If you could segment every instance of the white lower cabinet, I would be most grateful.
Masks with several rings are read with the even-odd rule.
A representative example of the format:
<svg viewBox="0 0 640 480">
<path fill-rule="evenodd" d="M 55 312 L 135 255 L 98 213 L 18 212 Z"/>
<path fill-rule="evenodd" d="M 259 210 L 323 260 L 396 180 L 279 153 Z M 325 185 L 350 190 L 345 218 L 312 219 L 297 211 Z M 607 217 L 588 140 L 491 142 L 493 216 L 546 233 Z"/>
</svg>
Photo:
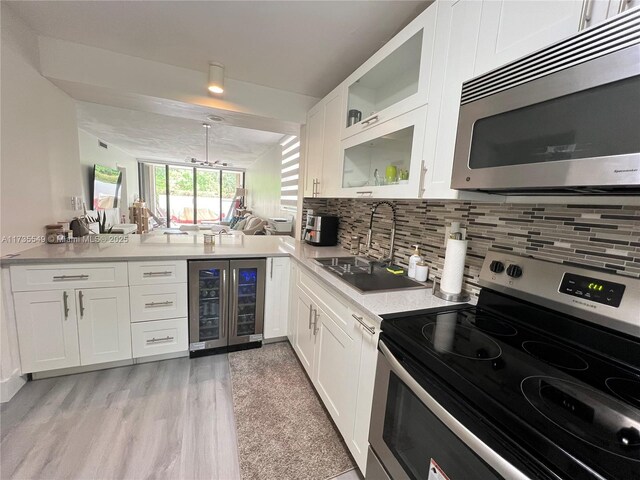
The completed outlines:
<svg viewBox="0 0 640 480">
<path fill-rule="evenodd" d="M 359 348 L 360 336 L 353 339 L 347 335 L 321 307 L 316 306 L 313 313 L 313 328 L 315 328 L 315 354 L 313 376 L 312 381 L 331 416 L 341 432 L 348 432 L 351 427 L 354 411 L 354 386 L 357 382 L 358 375 L 357 368 L 357 355 Z"/>
<path fill-rule="evenodd" d="M 14 294 L 15 311 L 21 361 L 22 373 L 27 373 L 79 366 L 80 362 L 80 355 L 78 341 L 78 326 L 76 316 L 75 294 L 73 290 L 51 290 L 53 291 L 19 292 Z"/>
<path fill-rule="evenodd" d="M 115 288 L 93 289 L 76 290 L 78 329 L 81 365 L 87 365 L 129 359 L 131 358 L 131 336 L 130 325 L 129 292 L 128 287 L 119 287 Z"/>
<path fill-rule="evenodd" d="M 359 468 L 365 475 L 368 444 L 368 438 L 377 356 L 377 344 L 379 329 L 377 323 L 347 306 L 325 288 L 318 287 L 310 289 L 315 283 L 310 274 L 296 266 L 292 280 L 291 314 L 293 346 L 296 353 L 324 404 L 343 437 Z"/>
<path fill-rule="evenodd" d="M 25 292 L 15 292 L 14 297 L 22 373 L 31 373 L 122 360 L 131 358 L 131 338 L 130 334 L 129 293 L 127 287 L 60 290 Z"/>
<path fill-rule="evenodd" d="M 268 339 L 287 336 L 287 332 L 289 308 L 289 293 L 290 259 L 287 257 L 273 257 L 267 259 L 267 271 L 265 289 L 264 326 L 264 338 Z"/>
<path fill-rule="evenodd" d="M 309 296 L 299 288 L 297 288 L 295 297 L 293 300 L 295 304 L 294 311 L 295 330 L 293 347 L 308 375 L 313 378 L 315 350 L 315 338 L 313 322 L 313 309 L 315 306 Z"/>
<path fill-rule="evenodd" d="M 186 317 L 182 318 L 132 323 L 131 328 L 131 340 L 133 357 L 137 358 L 179 352 L 188 350 L 188 321 Z"/>
</svg>

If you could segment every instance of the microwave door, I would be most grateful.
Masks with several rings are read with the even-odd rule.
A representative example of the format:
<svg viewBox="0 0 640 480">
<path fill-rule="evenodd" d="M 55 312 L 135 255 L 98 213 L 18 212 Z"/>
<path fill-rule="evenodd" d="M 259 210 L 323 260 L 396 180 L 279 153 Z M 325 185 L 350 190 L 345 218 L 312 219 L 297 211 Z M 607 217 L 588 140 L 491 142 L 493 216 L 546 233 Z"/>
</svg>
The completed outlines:
<svg viewBox="0 0 640 480">
<path fill-rule="evenodd" d="M 190 351 L 194 352 L 200 350 L 215 348 L 226 346 L 228 342 L 229 278 L 229 261 L 199 261 L 189 263 L 189 339 Z"/>
<path fill-rule="evenodd" d="M 263 339 L 266 260 L 231 260 L 230 265 L 231 278 L 229 298 L 230 302 L 229 319 L 229 345 L 236 345 L 253 342 L 257 342 Z"/>
</svg>

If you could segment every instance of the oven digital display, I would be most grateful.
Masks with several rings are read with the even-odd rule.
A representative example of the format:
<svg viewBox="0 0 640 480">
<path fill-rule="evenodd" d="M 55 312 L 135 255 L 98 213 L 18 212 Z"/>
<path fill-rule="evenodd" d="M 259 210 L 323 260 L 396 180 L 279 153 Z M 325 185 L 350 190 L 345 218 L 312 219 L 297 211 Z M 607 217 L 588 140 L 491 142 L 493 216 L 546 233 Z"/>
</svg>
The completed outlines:
<svg viewBox="0 0 640 480">
<path fill-rule="evenodd" d="M 625 290 L 625 285 L 570 273 L 565 273 L 562 280 L 559 290 L 562 293 L 587 300 L 615 307 L 619 307 Z"/>
</svg>

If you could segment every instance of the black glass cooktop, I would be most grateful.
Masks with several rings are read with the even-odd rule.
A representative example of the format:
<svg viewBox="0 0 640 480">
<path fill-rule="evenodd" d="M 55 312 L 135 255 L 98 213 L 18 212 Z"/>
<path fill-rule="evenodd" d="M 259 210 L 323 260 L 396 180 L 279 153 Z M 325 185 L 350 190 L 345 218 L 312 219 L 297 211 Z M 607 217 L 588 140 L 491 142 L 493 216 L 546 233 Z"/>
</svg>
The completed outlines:
<svg viewBox="0 0 640 480">
<path fill-rule="evenodd" d="M 468 305 L 448 309 L 383 316 L 381 339 L 402 349 L 430 375 L 439 380 L 496 427 L 518 441 L 555 475 L 564 478 L 640 479 L 640 345 L 637 339 L 507 297 L 484 289 L 476 307 Z"/>
</svg>

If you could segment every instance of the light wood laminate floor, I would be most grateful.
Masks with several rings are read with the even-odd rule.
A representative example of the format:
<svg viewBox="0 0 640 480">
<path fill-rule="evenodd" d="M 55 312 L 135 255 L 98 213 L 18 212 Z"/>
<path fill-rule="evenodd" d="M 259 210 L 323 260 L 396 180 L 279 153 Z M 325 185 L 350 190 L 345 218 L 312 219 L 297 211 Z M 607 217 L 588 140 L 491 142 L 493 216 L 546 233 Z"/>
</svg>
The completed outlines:
<svg viewBox="0 0 640 480">
<path fill-rule="evenodd" d="M 3 405 L 0 414 L 0 478 L 5 479 L 15 478 L 44 479 L 230 479 L 240 479 L 236 435 L 228 360 L 226 354 L 195 359 L 183 358 L 30 382 L 9 402 Z"/>
</svg>

